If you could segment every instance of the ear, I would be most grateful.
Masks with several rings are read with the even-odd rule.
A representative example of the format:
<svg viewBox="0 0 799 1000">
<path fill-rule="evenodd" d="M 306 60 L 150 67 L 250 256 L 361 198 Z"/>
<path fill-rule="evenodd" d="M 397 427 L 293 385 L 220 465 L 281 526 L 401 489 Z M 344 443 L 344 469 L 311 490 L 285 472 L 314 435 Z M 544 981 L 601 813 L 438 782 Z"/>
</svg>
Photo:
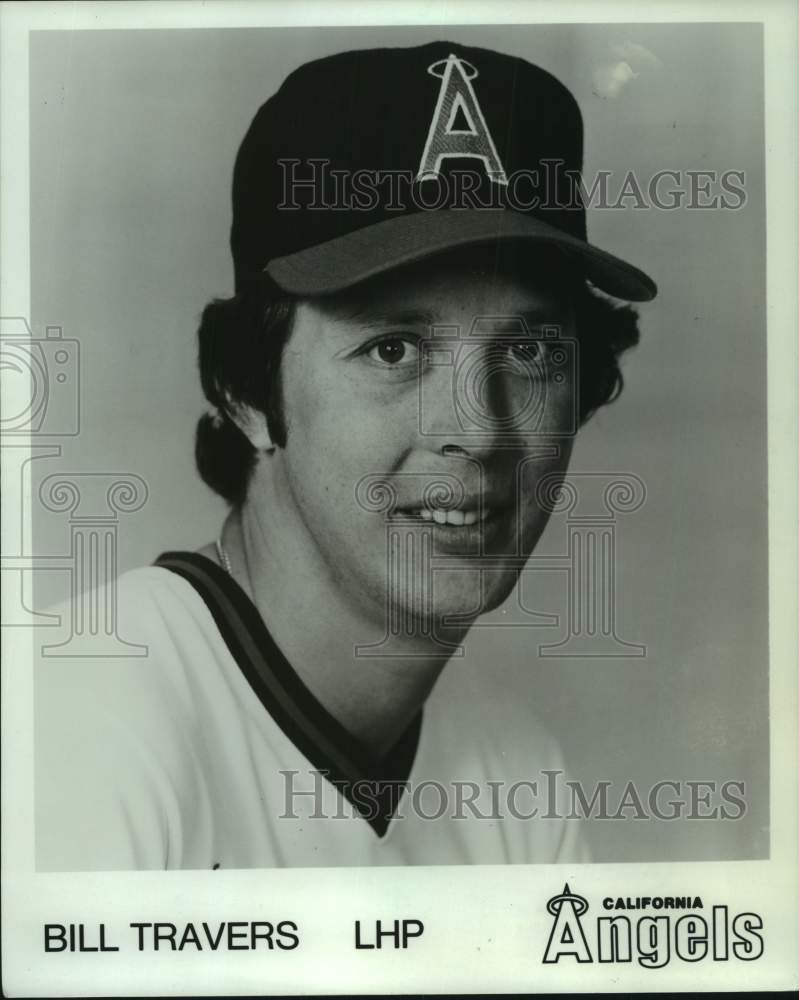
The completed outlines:
<svg viewBox="0 0 799 1000">
<path fill-rule="evenodd" d="M 269 453 L 275 450 L 269 431 L 265 414 L 258 410 L 244 404 L 238 404 L 228 403 L 227 412 L 231 419 L 247 438 L 256 451 Z"/>
</svg>

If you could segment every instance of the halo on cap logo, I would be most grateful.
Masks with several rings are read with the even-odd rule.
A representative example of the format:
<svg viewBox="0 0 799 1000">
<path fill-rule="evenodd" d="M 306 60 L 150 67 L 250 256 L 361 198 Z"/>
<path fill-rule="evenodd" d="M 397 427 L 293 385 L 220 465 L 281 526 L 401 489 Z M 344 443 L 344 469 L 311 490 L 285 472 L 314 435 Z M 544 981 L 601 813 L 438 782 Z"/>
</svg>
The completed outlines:
<svg viewBox="0 0 799 1000">
<path fill-rule="evenodd" d="M 562 893 L 551 898 L 546 905 L 548 912 L 554 919 L 542 962 L 549 964 L 558 962 L 561 956 L 566 955 L 573 957 L 580 963 L 593 961 L 581 922 L 581 918 L 589 908 L 587 899 L 571 891 L 567 882 Z"/>
<path fill-rule="evenodd" d="M 472 85 L 472 80 L 478 76 L 478 70 L 470 63 L 451 53 L 446 59 L 439 60 L 428 67 L 428 73 L 442 79 L 436 106 L 430 125 L 416 180 L 423 181 L 439 177 L 442 161 L 447 158 L 475 158 L 483 161 L 488 177 L 494 182 L 507 185 L 508 179 L 499 157 Z"/>
</svg>

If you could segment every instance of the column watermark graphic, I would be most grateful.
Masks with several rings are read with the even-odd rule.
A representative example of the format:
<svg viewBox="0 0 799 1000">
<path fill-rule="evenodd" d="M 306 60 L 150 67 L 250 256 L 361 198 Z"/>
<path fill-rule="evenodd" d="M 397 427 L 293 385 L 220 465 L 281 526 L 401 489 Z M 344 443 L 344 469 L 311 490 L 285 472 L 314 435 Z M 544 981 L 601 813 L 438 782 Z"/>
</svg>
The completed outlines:
<svg viewBox="0 0 799 1000">
<path fill-rule="evenodd" d="M 125 641 L 117 632 L 117 552 L 120 515 L 134 513 L 145 505 L 148 493 L 144 480 L 132 474 L 78 473 L 72 475 L 54 474 L 44 479 L 39 491 L 40 502 L 48 511 L 69 514 L 70 551 L 64 558 L 70 578 L 70 634 L 64 642 L 43 645 L 42 653 L 47 656 L 145 656 L 148 647 Z"/>
<path fill-rule="evenodd" d="M 544 477 L 539 484 L 537 501 L 552 504 L 552 511 L 565 516 L 568 534 L 567 551 L 562 555 L 532 555 L 525 572 L 555 571 L 564 574 L 567 584 L 566 635 L 560 641 L 539 645 L 539 656 L 588 657 L 642 657 L 646 655 L 646 645 L 625 640 L 617 634 L 618 593 L 616 583 L 618 517 L 635 513 L 645 504 L 646 488 L 641 478 L 631 473 L 569 472 L 566 483 L 555 477 Z M 587 499 L 598 487 L 601 494 L 601 504 L 591 503 Z"/>
<path fill-rule="evenodd" d="M 81 433 L 81 351 L 78 339 L 65 337 L 60 326 L 47 326 L 44 337 L 37 337 L 23 317 L 0 318 L 0 371 L 4 385 L 0 438 L 2 442 L 4 502 L 19 513 L 18 543 L 13 551 L 4 548 L 0 562 L 4 587 L 4 627 L 35 627 L 69 631 L 65 639 L 41 645 L 43 656 L 146 656 L 147 648 L 119 636 L 117 615 L 118 531 L 123 517 L 137 513 L 147 502 L 149 489 L 141 477 L 129 471 L 58 471 L 45 476 L 37 490 L 31 489 L 32 466 L 61 459 L 67 443 Z M 37 572 L 62 572 L 69 581 L 65 613 L 46 612 L 36 606 L 35 581 Z M 68 542 L 58 551 L 42 551 L 33 537 L 36 510 L 67 516 Z"/>
<path fill-rule="evenodd" d="M 433 537 L 435 521 L 423 524 L 410 512 L 397 512 L 397 488 L 389 486 L 380 476 L 367 477 L 358 484 L 358 498 L 364 509 L 384 515 L 387 581 L 385 636 L 380 642 L 356 646 L 356 655 L 392 655 L 393 643 L 405 635 L 429 636 L 454 656 L 463 656 L 463 648 L 436 634 L 438 622 L 434 609 L 435 575 L 448 572 L 473 572 L 482 577 L 499 569 L 514 569 L 520 576 L 516 603 L 522 619 L 511 624 L 471 622 L 470 628 L 537 628 L 552 631 L 560 638 L 538 644 L 539 657 L 605 658 L 612 657 L 646 657 L 647 645 L 619 635 L 619 598 L 617 584 L 617 550 L 620 519 L 637 513 L 646 501 L 646 487 L 635 473 L 573 472 L 541 478 L 536 502 L 565 521 L 566 545 L 562 553 L 501 555 L 477 554 L 472 556 L 436 554 Z M 566 607 L 564 613 L 530 607 L 525 600 L 525 583 L 533 574 L 555 573 L 565 581 Z M 465 485 L 455 477 L 428 477 L 405 474 L 405 478 L 423 479 L 422 503 L 457 506 Z M 458 625 L 459 615 L 448 615 L 442 624 Z"/>
</svg>

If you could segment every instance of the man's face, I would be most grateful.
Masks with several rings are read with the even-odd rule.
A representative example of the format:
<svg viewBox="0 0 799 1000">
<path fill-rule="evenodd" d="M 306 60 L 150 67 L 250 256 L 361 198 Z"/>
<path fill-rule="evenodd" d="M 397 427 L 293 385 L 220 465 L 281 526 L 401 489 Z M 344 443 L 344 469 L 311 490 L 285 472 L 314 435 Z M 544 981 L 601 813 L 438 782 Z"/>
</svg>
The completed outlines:
<svg viewBox="0 0 799 1000">
<path fill-rule="evenodd" d="M 271 457 L 278 531 L 287 532 L 298 558 L 374 619 L 417 624 L 448 615 L 472 616 L 495 608 L 507 597 L 548 520 L 545 501 L 536 498 L 539 486 L 552 500 L 553 484 L 567 468 L 576 410 L 573 316 L 563 282 L 541 256 L 503 266 L 487 251 L 471 249 L 432 259 L 360 285 L 347 293 L 299 303 L 281 369 L 287 440 Z"/>
</svg>

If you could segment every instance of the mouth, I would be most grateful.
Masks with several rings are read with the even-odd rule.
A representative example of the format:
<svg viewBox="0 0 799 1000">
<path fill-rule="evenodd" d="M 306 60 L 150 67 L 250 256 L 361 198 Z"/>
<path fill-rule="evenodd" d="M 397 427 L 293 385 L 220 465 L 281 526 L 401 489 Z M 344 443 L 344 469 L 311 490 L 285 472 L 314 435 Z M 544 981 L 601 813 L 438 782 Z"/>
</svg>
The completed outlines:
<svg viewBox="0 0 799 1000">
<path fill-rule="evenodd" d="M 436 499 L 415 500 L 396 506 L 390 516 L 393 521 L 399 520 L 410 526 L 429 527 L 439 536 L 448 535 L 470 537 L 487 536 L 512 518 L 513 508 L 507 496 L 496 490 L 467 493 L 456 498 L 448 498 L 449 502 Z"/>
<path fill-rule="evenodd" d="M 458 498 L 458 505 L 437 504 L 435 500 L 395 507 L 390 516 L 392 522 L 407 531 L 429 533 L 433 538 L 434 554 L 477 556 L 505 548 L 507 544 L 513 544 L 515 519 L 514 509 L 505 495 L 497 492 L 466 495 Z"/>
<path fill-rule="evenodd" d="M 492 501 L 492 505 L 470 505 L 450 508 L 424 507 L 396 508 L 391 521 L 405 531 L 432 535 L 433 555 L 446 555 L 475 557 L 500 549 L 504 551 L 506 545 L 511 543 L 514 536 L 512 511 L 509 505 Z"/>
<path fill-rule="evenodd" d="M 405 519 L 418 520 L 425 522 L 432 522 L 438 525 L 456 527 L 470 526 L 487 521 L 491 518 L 494 512 L 491 508 L 484 507 L 480 509 L 472 508 L 453 508 L 449 509 L 439 508 L 420 507 L 416 508 L 396 509 L 394 516 Z"/>
</svg>

